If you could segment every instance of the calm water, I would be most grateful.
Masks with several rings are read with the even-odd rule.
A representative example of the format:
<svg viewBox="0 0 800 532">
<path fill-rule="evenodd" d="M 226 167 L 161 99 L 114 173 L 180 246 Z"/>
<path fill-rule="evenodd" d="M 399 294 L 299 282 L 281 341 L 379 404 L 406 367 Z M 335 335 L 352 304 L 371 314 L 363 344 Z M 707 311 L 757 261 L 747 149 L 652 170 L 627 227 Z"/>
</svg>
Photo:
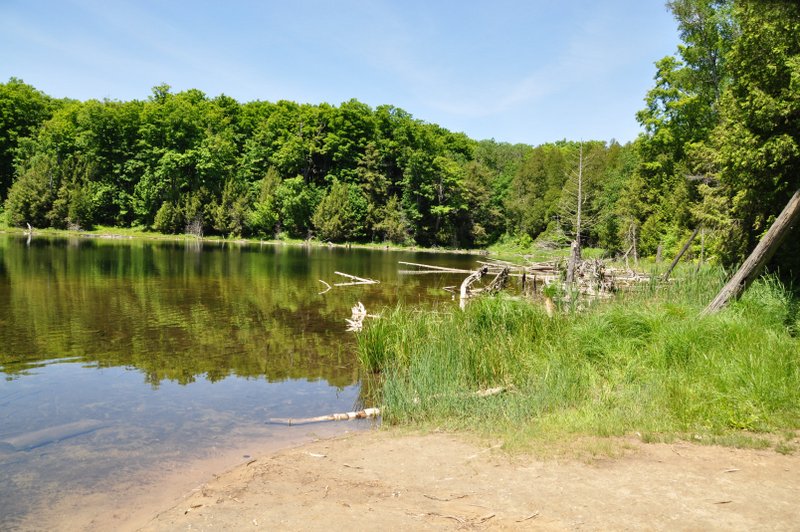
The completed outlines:
<svg viewBox="0 0 800 532">
<path fill-rule="evenodd" d="M 266 424 L 267 418 L 314 416 L 363 406 L 353 335 L 344 331 L 351 306 L 360 300 L 372 312 L 399 302 L 423 304 L 450 299 L 441 287 L 461 281 L 458 275 L 399 275 L 398 260 L 464 268 L 474 267 L 476 258 L 461 255 L 208 243 L 34 238 L 29 242 L 13 236 L 0 235 L 0 418 L 0 529 L 24 525 L 32 514 L 40 515 L 57 506 L 64 493 L 96 493 L 147 470 L 175 468 L 229 448 L 244 449 L 259 442 L 280 441 L 310 429 Z M 335 288 L 320 296 L 324 284 L 344 281 L 334 271 L 381 280 L 381 284 Z M 332 430 L 351 430 L 364 425 L 345 423 Z"/>
</svg>

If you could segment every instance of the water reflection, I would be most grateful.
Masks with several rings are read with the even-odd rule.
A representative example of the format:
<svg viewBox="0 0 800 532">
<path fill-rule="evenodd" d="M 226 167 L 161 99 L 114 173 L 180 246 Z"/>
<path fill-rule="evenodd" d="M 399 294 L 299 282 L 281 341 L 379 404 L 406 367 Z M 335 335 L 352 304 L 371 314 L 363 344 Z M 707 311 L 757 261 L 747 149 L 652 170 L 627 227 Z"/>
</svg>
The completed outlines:
<svg viewBox="0 0 800 532">
<path fill-rule="evenodd" d="M 41 512 L 68 489 L 95 491 L 117 478 L 161 464 L 203 456 L 213 450 L 281 436 L 274 431 L 291 430 L 263 424 L 269 417 L 299 417 L 349 409 L 360 404 L 360 389 L 352 335 L 344 332 L 351 305 L 360 300 L 371 310 L 394 305 L 399 299 L 411 303 L 448 300 L 439 287 L 454 283 L 447 275 L 399 277 L 397 261 L 423 262 L 462 268 L 472 266 L 474 259 L 463 256 L 225 243 L 120 241 L 115 240 L 22 238 L 0 235 L 0 373 L 0 475 L 0 528 L 11 527 L 31 511 Z M 336 270 L 381 280 L 381 284 L 335 289 L 323 295 L 320 279 L 333 283 Z"/>
</svg>

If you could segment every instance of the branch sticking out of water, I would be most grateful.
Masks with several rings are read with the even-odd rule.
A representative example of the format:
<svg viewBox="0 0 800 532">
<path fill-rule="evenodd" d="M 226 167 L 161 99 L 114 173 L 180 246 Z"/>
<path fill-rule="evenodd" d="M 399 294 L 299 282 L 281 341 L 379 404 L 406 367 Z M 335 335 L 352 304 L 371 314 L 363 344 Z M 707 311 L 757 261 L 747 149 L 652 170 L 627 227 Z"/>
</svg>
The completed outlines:
<svg viewBox="0 0 800 532">
<path fill-rule="evenodd" d="M 337 287 L 341 287 L 357 285 L 373 284 L 377 284 L 380 282 L 377 280 L 367 278 L 363 278 L 348 274 L 336 271 L 335 274 L 354 280 L 350 282 L 333 283 L 333 286 Z M 319 282 L 323 283 L 327 287 L 325 291 L 319 292 L 319 295 L 325 294 L 327 292 L 332 289 L 331 285 L 325 281 L 319 278 Z"/>
<path fill-rule="evenodd" d="M 365 278 L 361 278 L 356 276 L 336 271 L 334 273 L 341 276 L 354 280 L 353 282 L 343 283 L 334 283 L 334 286 L 347 286 L 361 284 L 378 284 L 379 281 L 372 279 Z"/>
<path fill-rule="evenodd" d="M 320 279 L 319 282 L 323 283 L 327 288 L 321 292 L 318 293 L 318 295 L 320 295 L 324 294 L 332 289 L 331 285 L 329 284 L 325 281 Z"/>
</svg>

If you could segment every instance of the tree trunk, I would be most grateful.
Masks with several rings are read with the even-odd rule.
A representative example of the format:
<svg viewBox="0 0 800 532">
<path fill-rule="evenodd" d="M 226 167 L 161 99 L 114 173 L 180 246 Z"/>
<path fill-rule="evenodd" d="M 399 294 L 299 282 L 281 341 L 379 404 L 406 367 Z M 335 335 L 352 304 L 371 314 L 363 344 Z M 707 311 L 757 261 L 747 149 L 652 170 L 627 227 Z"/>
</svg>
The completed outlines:
<svg viewBox="0 0 800 532">
<path fill-rule="evenodd" d="M 739 269 L 708 306 L 704 310 L 702 314 L 706 315 L 715 313 L 725 306 L 729 300 L 738 298 L 741 294 L 752 282 L 758 275 L 763 267 L 773 255 L 787 235 L 800 224 L 800 190 L 797 190 L 793 195 L 783 210 L 767 232 Z"/>
<path fill-rule="evenodd" d="M 663 276 L 663 281 L 667 281 L 669 278 L 671 273 L 682 257 L 688 249 L 692 242 L 695 238 L 700 230 L 700 225 L 694 229 L 694 230 L 680 251 L 673 260 L 669 267 L 666 271 Z"/>
<path fill-rule="evenodd" d="M 567 267 L 566 277 L 566 281 L 567 285 L 571 285 L 574 281 L 575 270 L 578 264 L 581 259 L 581 253 L 579 241 L 575 240 L 572 243 L 570 256 Z"/>
<path fill-rule="evenodd" d="M 566 278 L 566 282 L 569 286 L 574 280 L 574 273 L 578 262 L 581 258 L 581 241 L 582 206 L 583 200 L 582 173 L 583 169 L 582 146 L 582 142 L 579 147 L 578 181 L 577 202 L 575 232 L 576 230 L 575 239 L 572 243 L 570 256 L 567 269 Z"/>
</svg>

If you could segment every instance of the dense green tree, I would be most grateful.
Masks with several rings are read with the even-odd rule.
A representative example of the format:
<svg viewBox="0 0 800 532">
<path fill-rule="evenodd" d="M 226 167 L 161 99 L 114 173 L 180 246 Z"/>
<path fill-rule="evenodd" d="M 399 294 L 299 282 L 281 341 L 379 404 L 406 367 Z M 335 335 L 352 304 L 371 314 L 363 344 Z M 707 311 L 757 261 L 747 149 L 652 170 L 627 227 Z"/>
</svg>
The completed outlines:
<svg viewBox="0 0 800 532">
<path fill-rule="evenodd" d="M 771 0 L 760 1 L 744 0 L 736 3 L 734 13 L 739 29 L 727 60 L 732 79 L 721 100 L 721 122 L 715 131 L 714 146 L 718 156 L 716 168 L 722 185 L 717 192 L 729 199 L 732 208 L 730 214 L 735 222 L 733 237 L 724 240 L 724 255 L 733 261 L 741 260 L 781 210 L 791 196 L 800 186 L 800 6 L 795 2 Z M 779 257 L 779 263 L 800 273 L 800 238 L 789 238 Z"/>
<path fill-rule="evenodd" d="M 7 219 L 10 225 L 24 227 L 27 223 L 34 227 L 44 227 L 48 225 L 47 214 L 51 208 L 59 187 L 57 172 L 58 164 L 54 156 L 44 153 L 36 155 L 25 161 L 21 168 L 19 177 L 10 188 L 5 204 Z"/>
<path fill-rule="evenodd" d="M 567 171 L 564 150 L 555 144 L 547 144 L 531 150 L 519 166 L 510 184 L 505 203 L 508 234 L 524 234 L 533 239 L 544 231 L 557 214 L 558 204 L 563 186 L 566 180 Z"/>
<path fill-rule="evenodd" d="M 380 208 L 378 221 L 375 224 L 374 228 L 376 232 L 380 237 L 382 241 L 387 241 L 397 244 L 408 244 L 412 242 L 412 228 L 401 202 L 397 196 L 391 196 L 385 205 Z"/>
<path fill-rule="evenodd" d="M 641 228 L 641 249 L 646 253 L 654 253 L 658 245 L 679 245 L 683 235 L 698 222 L 692 218 L 691 203 L 697 199 L 696 187 L 686 177 L 696 172 L 695 163 L 690 155 L 700 150 L 719 121 L 718 99 L 730 79 L 725 58 L 735 33 L 735 24 L 731 12 L 732 0 L 677 0 L 666 3 L 676 18 L 683 44 L 679 46 L 677 56 L 668 56 L 657 62 L 656 85 L 646 96 L 647 107 L 636 115 L 646 131 L 637 143 L 641 163 L 637 171 L 642 201 L 634 209 L 639 213 L 633 223 Z"/>
<path fill-rule="evenodd" d="M 276 193 L 281 182 L 280 177 L 275 169 L 270 167 L 265 176 L 257 183 L 253 194 L 255 198 L 252 203 L 252 207 L 247 216 L 247 226 L 250 234 L 270 237 L 274 236 L 279 214 Z"/>
<path fill-rule="evenodd" d="M 312 184 L 307 184 L 301 175 L 285 180 L 277 187 L 275 194 L 279 213 L 279 224 L 290 236 L 295 237 L 306 238 L 310 236 L 311 218 L 316 209 L 320 199 L 319 189 Z"/>
<path fill-rule="evenodd" d="M 212 209 L 213 215 L 214 229 L 224 236 L 241 236 L 245 227 L 247 214 L 249 210 L 248 198 L 243 184 L 234 179 L 226 181 L 219 203 Z"/>
<path fill-rule="evenodd" d="M 624 252 L 633 244 L 632 239 L 638 231 L 635 222 L 638 216 L 634 206 L 640 204 L 642 200 L 638 197 L 641 187 L 635 176 L 635 171 L 639 164 L 638 152 L 634 144 L 621 145 L 613 142 L 608 149 L 607 160 L 600 188 L 593 200 L 593 209 L 599 215 L 594 229 L 595 245 L 611 252 Z"/>
<path fill-rule="evenodd" d="M 367 212 L 367 201 L 360 189 L 355 185 L 343 182 L 336 181 L 317 206 L 312 218 L 312 222 L 316 232 L 316 236 L 321 240 L 337 242 L 362 240 L 365 235 L 365 220 Z"/>
<path fill-rule="evenodd" d="M 175 205 L 172 201 L 169 200 L 162 203 L 155 215 L 153 223 L 153 228 L 162 233 L 179 233 L 183 227 L 185 219 L 184 215 L 179 206 Z"/>
<path fill-rule="evenodd" d="M 13 77 L 6 83 L 0 83 L 0 200 L 5 199 L 9 188 L 13 182 L 15 173 L 14 162 L 20 140 L 35 135 L 40 126 L 51 116 L 58 103 L 40 91 L 18 79 Z"/>
</svg>

